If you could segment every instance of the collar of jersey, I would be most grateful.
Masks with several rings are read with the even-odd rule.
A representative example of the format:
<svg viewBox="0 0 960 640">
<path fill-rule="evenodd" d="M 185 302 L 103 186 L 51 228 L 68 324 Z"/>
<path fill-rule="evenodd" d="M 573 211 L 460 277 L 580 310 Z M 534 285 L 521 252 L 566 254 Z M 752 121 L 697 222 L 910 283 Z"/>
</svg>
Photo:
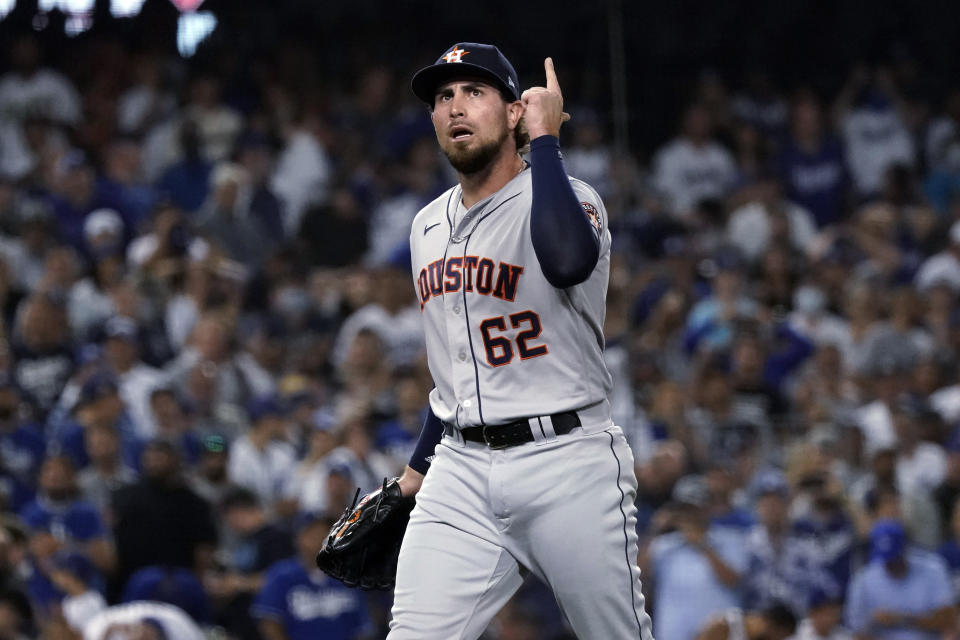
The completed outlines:
<svg viewBox="0 0 960 640">
<path fill-rule="evenodd" d="M 525 164 L 524 168 L 512 179 L 498 191 L 473 205 L 456 224 L 452 232 L 452 238 L 456 239 L 469 236 L 481 219 L 485 217 L 486 212 L 493 212 L 504 202 L 520 194 L 523 190 L 528 173 L 526 169 L 529 165 Z M 458 209 L 462 203 L 462 189 L 458 184 L 455 199 Z"/>
</svg>

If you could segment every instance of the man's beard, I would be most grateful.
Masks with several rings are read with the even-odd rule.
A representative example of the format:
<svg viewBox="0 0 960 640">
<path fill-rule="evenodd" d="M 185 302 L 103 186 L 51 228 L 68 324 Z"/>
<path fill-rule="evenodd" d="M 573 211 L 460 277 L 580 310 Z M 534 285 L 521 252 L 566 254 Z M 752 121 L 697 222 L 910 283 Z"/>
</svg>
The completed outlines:
<svg viewBox="0 0 960 640">
<path fill-rule="evenodd" d="M 454 145 L 449 149 L 443 150 L 451 165 L 459 174 L 470 175 L 479 173 L 489 166 L 499 153 L 510 131 L 504 131 L 498 139 L 487 143 L 473 149 L 459 149 Z"/>
</svg>

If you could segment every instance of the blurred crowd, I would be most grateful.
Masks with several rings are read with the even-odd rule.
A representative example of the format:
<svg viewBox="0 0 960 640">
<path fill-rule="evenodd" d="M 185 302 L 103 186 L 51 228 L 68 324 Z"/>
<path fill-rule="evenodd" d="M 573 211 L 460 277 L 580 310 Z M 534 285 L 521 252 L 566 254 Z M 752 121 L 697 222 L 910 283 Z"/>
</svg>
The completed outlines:
<svg viewBox="0 0 960 640">
<path fill-rule="evenodd" d="M 437 149 L 428 115 L 406 88 L 411 69 L 372 66 L 350 81 L 311 83 L 315 52 L 290 43 L 241 65 L 225 51 L 194 65 L 149 48 L 124 50 L 114 43 L 76 48 L 76 59 L 52 67 L 36 37 L 5 41 L 0 86 L 0 640 L 83 638 L 359 639 L 384 637 L 390 596 L 352 591 L 317 572 L 312 559 L 333 521 L 354 499 L 404 468 L 424 418 L 430 382 L 410 268 L 408 232 L 414 214 L 457 180 Z M 882 64 L 856 65 L 841 90 L 828 96 L 801 85 L 781 86 L 760 70 L 729 79 L 707 70 L 697 79 L 671 138 L 651 154 L 617 155 L 603 113 L 586 98 L 573 105 L 563 142 L 567 171 L 595 186 L 607 203 L 614 240 L 605 332 L 615 420 L 627 433 L 635 454 L 643 579 L 658 640 L 958 638 L 955 610 L 960 582 L 960 90 L 928 77 L 904 54 Z M 530 582 L 493 622 L 488 640 L 571 639 L 547 588 Z"/>
</svg>

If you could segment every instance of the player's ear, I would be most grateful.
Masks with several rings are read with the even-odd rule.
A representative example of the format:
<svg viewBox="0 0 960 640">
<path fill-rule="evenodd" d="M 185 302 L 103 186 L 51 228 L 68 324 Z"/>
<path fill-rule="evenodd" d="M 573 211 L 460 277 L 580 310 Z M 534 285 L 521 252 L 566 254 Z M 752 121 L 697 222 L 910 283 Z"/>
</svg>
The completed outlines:
<svg viewBox="0 0 960 640">
<path fill-rule="evenodd" d="M 514 101 L 506 105 L 507 113 L 507 117 L 508 125 L 511 130 L 515 128 L 523 115 L 524 110 L 523 103 L 519 101 Z"/>
</svg>

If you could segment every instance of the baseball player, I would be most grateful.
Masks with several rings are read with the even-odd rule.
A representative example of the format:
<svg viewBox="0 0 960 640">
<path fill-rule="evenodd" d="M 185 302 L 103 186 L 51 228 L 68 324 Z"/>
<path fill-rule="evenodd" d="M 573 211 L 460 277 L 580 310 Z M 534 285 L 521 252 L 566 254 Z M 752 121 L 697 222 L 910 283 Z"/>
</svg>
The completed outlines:
<svg viewBox="0 0 960 640">
<path fill-rule="evenodd" d="M 476 639 L 531 571 L 551 587 L 577 637 L 593 639 L 652 638 L 651 621 L 645 612 L 638 567 L 634 501 L 636 488 L 632 454 L 620 428 L 612 423 L 608 398 L 612 381 L 601 356 L 611 240 L 603 204 L 592 187 L 566 175 L 558 142 L 561 123 L 568 119 L 552 60 L 545 59 L 546 85 L 519 92 L 516 71 L 495 46 L 467 42 L 456 44 L 412 78 L 412 91 L 429 106 L 440 147 L 459 176 L 459 183 L 417 214 L 410 235 L 414 283 L 423 316 L 429 366 L 435 385 L 429 396 L 430 410 L 415 453 L 399 482 L 403 494 L 417 497 L 399 555 L 390 640 Z M 520 154 L 529 143 L 529 164 Z"/>
</svg>

